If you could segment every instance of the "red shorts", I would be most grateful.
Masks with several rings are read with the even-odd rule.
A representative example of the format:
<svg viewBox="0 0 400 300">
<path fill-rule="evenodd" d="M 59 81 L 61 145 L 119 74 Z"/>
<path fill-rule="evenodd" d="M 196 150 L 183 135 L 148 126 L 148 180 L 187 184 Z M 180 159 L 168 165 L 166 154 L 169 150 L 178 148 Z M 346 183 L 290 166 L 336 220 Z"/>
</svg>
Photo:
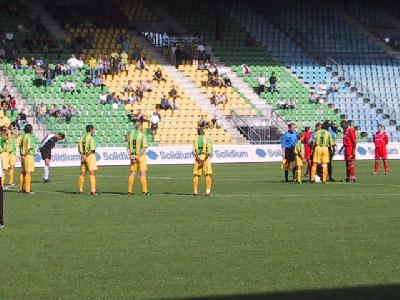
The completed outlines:
<svg viewBox="0 0 400 300">
<path fill-rule="evenodd" d="M 311 147 L 309 146 L 305 146 L 304 148 L 305 152 L 305 156 L 303 157 L 307 160 L 310 160 L 311 158 Z"/>
<path fill-rule="evenodd" d="M 386 147 L 377 147 L 379 148 L 375 148 L 375 160 L 377 160 L 381 159 L 386 160 L 387 158 L 387 151 Z"/>
<path fill-rule="evenodd" d="M 355 154 L 353 157 L 353 148 L 355 147 L 351 146 L 345 146 L 344 151 L 344 157 L 346 161 L 354 161 L 355 159 Z"/>
</svg>

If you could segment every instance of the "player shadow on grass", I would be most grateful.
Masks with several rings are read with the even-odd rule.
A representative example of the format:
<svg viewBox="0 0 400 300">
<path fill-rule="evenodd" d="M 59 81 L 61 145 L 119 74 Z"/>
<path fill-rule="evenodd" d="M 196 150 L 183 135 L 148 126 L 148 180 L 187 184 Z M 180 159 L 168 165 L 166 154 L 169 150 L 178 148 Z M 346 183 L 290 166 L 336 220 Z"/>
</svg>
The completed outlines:
<svg viewBox="0 0 400 300">
<path fill-rule="evenodd" d="M 250 294 L 224 295 L 213 295 L 211 296 L 183 298 L 171 298 L 168 300 L 238 300 L 262 299 L 273 300 L 384 300 L 396 300 L 400 299 L 400 285 L 376 285 L 372 286 L 361 286 L 341 288 L 314 290 L 279 291 L 277 292 Z"/>
<path fill-rule="evenodd" d="M 111 192 L 107 191 L 109 192 L 99 192 L 99 195 L 114 195 L 127 196 L 127 193 L 119 192 Z M 58 190 L 55 192 L 60 193 L 74 195 L 80 195 L 79 192 L 75 191 L 66 191 Z M 89 191 L 83 194 L 84 195 L 90 195 Z"/>
</svg>

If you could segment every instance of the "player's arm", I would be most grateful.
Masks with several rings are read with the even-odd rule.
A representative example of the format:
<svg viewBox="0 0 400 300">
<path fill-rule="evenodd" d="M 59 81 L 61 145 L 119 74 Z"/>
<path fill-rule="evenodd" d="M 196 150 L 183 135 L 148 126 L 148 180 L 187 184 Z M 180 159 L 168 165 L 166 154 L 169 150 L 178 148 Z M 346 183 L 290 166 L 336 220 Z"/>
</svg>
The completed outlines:
<svg viewBox="0 0 400 300">
<path fill-rule="evenodd" d="M 387 146 L 389 142 L 389 138 L 387 134 L 385 132 L 385 145 Z"/>
<path fill-rule="evenodd" d="M 355 157 L 356 147 L 357 139 L 356 132 L 353 128 L 352 132 L 351 137 L 353 143 L 352 147 L 353 145 L 352 154 L 353 158 Z"/>
<path fill-rule="evenodd" d="M 147 140 L 146 136 L 144 135 L 142 135 L 142 145 L 141 150 L 138 156 L 140 157 L 144 155 L 145 155 L 146 152 L 148 147 Z"/>
</svg>

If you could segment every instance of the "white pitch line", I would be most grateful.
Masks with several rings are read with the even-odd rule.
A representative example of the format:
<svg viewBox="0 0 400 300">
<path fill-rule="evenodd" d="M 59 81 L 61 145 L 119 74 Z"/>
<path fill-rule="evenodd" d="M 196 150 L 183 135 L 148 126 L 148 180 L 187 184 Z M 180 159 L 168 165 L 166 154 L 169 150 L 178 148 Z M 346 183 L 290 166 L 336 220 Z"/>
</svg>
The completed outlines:
<svg viewBox="0 0 400 300">
<path fill-rule="evenodd" d="M 313 198 L 330 197 L 334 196 L 335 197 L 341 197 L 354 196 L 354 193 L 344 193 L 338 194 L 320 194 L 316 195 L 312 194 L 308 195 L 285 194 L 273 195 L 274 198 L 278 197 L 281 198 Z M 270 195 L 264 194 L 214 194 L 214 198 L 222 198 L 245 197 L 250 198 L 255 197 L 267 197 Z M 400 196 L 400 193 L 389 193 L 385 194 L 377 193 L 370 193 L 368 194 L 363 194 L 363 197 L 368 196 L 374 197 L 378 196 L 389 197 L 396 196 Z M 184 194 L 186 195 L 179 194 L 175 194 L 173 192 L 169 193 L 155 193 L 151 196 L 165 196 L 194 197 L 190 194 Z M 51 191 L 35 190 L 35 194 L 66 194 L 66 192 L 56 191 Z M 117 193 L 109 193 L 101 194 L 101 193 L 97 196 L 128 196 L 128 195 Z M 77 193 L 76 192 L 76 196 L 82 196 Z M 139 194 L 133 196 L 138 196 L 143 197 Z M 18 191 L 13 189 L 14 190 L 9 189 L 12 191 Z M 88 196 L 90 194 L 84 194 Z"/>
</svg>

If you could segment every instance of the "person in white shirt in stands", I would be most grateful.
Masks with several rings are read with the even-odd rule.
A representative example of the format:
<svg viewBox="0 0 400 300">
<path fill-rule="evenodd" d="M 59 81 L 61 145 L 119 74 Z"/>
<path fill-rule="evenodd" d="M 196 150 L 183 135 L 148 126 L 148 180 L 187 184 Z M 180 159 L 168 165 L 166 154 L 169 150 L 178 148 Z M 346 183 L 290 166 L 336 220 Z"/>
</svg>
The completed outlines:
<svg viewBox="0 0 400 300">
<path fill-rule="evenodd" d="M 265 86 L 267 78 L 264 76 L 261 75 L 258 77 L 259 91 L 258 91 L 260 95 L 263 92 L 265 92 Z"/>
<path fill-rule="evenodd" d="M 118 102 L 116 101 L 111 104 L 111 108 L 114 110 L 118 110 L 119 106 Z"/>
<path fill-rule="evenodd" d="M 10 41 L 14 39 L 14 33 L 12 32 L 6 32 L 5 37 L 6 40 Z"/>
<path fill-rule="evenodd" d="M 99 98 L 100 104 L 105 105 L 107 101 L 107 94 L 104 92 L 102 92 L 99 96 Z"/>
<path fill-rule="evenodd" d="M 150 119 L 151 125 L 151 131 L 153 136 L 157 134 L 158 126 L 158 124 L 161 120 L 161 116 L 159 112 L 160 108 L 157 108 L 155 112 L 154 111 Z"/>
<path fill-rule="evenodd" d="M 318 88 L 317 94 L 321 97 L 325 97 L 327 93 L 327 86 L 325 81 L 321 83 Z"/>
<path fill-rule="evenodd" d="M 70 68 L 70 72 L 72 76 L 75 76 L 79 67 L 82 65 L 81 61 L 76 58 L 75 55 L 71 55 L 71 58 L 68 59 L 67 64 L 68 64 Z"/>
</svg>

